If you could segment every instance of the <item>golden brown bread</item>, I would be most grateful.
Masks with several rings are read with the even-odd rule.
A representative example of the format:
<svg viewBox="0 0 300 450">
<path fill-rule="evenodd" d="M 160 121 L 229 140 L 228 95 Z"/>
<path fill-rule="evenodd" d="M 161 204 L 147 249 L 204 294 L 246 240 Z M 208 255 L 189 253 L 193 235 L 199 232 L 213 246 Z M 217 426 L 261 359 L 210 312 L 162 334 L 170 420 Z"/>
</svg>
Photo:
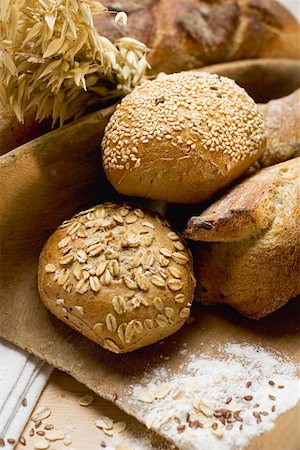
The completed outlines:
<svg viewBox="0 0 300 450">
<path fill-rule="evenodd" d="M 97 16 L 95 20 L 97 30 L 113 40 L 126 35 L 139 39 L 152 49 L 148 58 L 154 73 L 162 71 L 169 73 L 178 71 L 191 69 L 215 63 L 250 58 L 280 57 L 291 58 L 300 58 L 300 26 L 296 19 L 281 5 L 273 0 L 140 0 L 103 0 L 103 4 L 113 11 L 125 11 L 128 15 L 128 23 L 126 27 L 114 23 L 114 15 L 105 14 Z"/>
<path fill-rule="evenodd" d="M 300 158 L 295 158 L 260 171 L 236 186 L 199 216 L 191 218 L 184 233 L 185 237 L 199 241 L 195 248 L 195 273 L 198 285 L 196 289 L 196 298 L 206 303 L 225 303 L 234 307 L 244 314 L 252 318 L 260 318 L 274 311 L 300 293 Z"/>
<path fill-rule="evenodd" d="M 130 205 L 106 203 L 78 214 L 63 223 L 47 241 L 40 256 L 38 280 L 40 296 L 46 307 L 61 320 L 105 348 L 116 353 L 128 352 L 158 341 L 178 330 L 184 323 L 189 315 L 195 284 L 192 268 L 192 260 L 191 255 L 185 243 L 158 214 L 143 211 Z"/>
<path fill-rule="evenodd" d="M 127 95 L 117 107 L 106 128 L 102 144 L 102 154 L 103 166 L 109 180 L 118 192 L 123 194 L 177 203 L 197 203 L 210 197 L 242 174 L 259 158 L 265 144 L 263 119 L 254 101 L 233 80 L 204 72 L 181 72 L 146 82 Z"/>
<path fill-rule="evenodd" d="M 264 117 L 266 129 L 266 147 L 259 160 L 260 165 L 264 167 L 276 164 L 295 157 L 300 156 L 300 88 L 288 96 L 279 99 L 273 100 L 264 105 L 259 106 Z"/>
</svg>

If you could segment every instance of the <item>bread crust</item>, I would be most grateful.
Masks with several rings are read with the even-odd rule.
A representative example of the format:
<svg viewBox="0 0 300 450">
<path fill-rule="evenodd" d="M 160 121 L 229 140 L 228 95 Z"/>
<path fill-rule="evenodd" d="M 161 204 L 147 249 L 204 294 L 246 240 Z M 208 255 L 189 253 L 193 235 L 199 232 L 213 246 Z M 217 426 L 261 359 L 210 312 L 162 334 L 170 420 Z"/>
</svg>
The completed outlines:
<svg viewBox="0 0 300 450">
<path fill-rule="evenodd" d="M 146 212 L 127 204 L 114 204 L 106 203 L 81 213 L 66 221 L 54 232 L 45 245 L 40 256 L 38 274 L 38 282 L 40 297 L 47 308 L 58 318 L 105 348 L 116 353 L 129 352 L 158 341 L 178 330 L 184 323 L 189 315 L 195 284 L 192 268 L 192 257 L 181 237 L 172 231 L 166 221 L 157 214 Z"/>
<path fill-rule="evenodd" d="M 99 15 L 95 20 L 98 31 L 113 40 L 128 35 L 144 42 L 150 47 L 149 61 L 152 67 L 152 72 L 156 73 L 161 71 L 169 73 L 196 68 L 215 63 L 250 58 L 280 57 L 293 58 L 300 58 L 300 26 L 297 20 L 281 5 L 277 2 L 272 0 L 171 0 L 103 0 L 103 4 L 113 11 L 124 10 L 128 15 L 128 25 L 125 27 L 119 24 L 114 24 L 114 15 Z"/>
<path fill-rule="evenodd" d="M 260 318 L 276 310 L 300 293 L 300 158 L 296 158 L 262 170 L 233 189 L 198 217 L 191 218 L 184 235 L 192 240 L 207 241 L 195 245 L 195 273 L 197 281 L 196 298 L 205 303 L 227 303 L 251 318 Z"/>
<path fill-rule="evenodd" d="M 266 147 L 259 160 L 260 166 L 265 167 L 279 163 L 292 158 L 300 156 L 300 89 L 297 89 L 294 93 L 282 98 L 273 100 L 264 105 L 260 105 L 261 111 L 264 117 L 266 128 Z"/>
<path fill-rule="evenodd" d="M 109 180 L 118 192 L 123 194 L 177 203 L 196 203 L 207 199 L 245 172 L 259 157 L 263 151 L 265 141 L 263 120 L 257 106 L 247 93 L 232 80 L 213 74 L 202 72 L 182 72 L 142 84 L 122 100 L 107 125 L 102 143 L 102 156 L 103 166 Z"/>
</svg>

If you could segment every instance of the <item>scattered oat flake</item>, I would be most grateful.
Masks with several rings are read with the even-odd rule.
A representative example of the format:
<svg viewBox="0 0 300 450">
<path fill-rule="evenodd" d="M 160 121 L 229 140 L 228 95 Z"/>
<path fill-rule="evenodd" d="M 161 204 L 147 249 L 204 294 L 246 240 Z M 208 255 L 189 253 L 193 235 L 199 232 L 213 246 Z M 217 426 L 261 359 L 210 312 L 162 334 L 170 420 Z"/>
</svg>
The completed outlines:
<svg viewBox="0 0 300 450">
<path fill-rule="evenodd" d="M 80 406 L 84 406 L 86 407 L 90 405 L 94 400 L 94 396 L 90 394 L 87 394 L 83 396 L 79 399 L 79 404 Z"/>
<path fill-rule="evenodd" d="M 126 426 L 127 426 L 125 422 L 116 422 L 113 429 L 115 433 L 119 433 L 123 432 L 126 428 Z"/>
<path fill-rule="evenodd" d="M 152 403 L 155 399 L 155 396 L 153 392 L 154 391 L 146 390 L 147 389 L 143 390 L 139 393 L 138 400 L 142 402 L 148 403 Z"/>
<path fill-rule="evenodd" d="M 54 430 L 47 431 L 45 437 L 47 440 L 52 442 L 53 441 L 59 440 L 63 440 L 65 436 L 65 434 L 62 430 L 58 430 L 52 429 Z"/>
<path fill-rule="evenodd" d="M 113 422 L 109 417 L 105 416 L 100 416 L 99 419 L 96 420 L 95 423 L 96 426 L 101 429 L 105 429 L 107 430 L 112 429 L 114 425 Z"/>
<path fill-rule="evenodd" d="M 45 450 L 49 448 L 50 447 L 50 443 L 45 439 L 41 439 L 41 440 L 35 442 L 34 447 L 35 450 Z"/>
<path fill-rule="evenodd" d="M 51 410 L 49 408 L 41 406 L 42 407 L 38 407 L 33 413 L 31 417 L 31 420 L 35 422 L 41 420 L 48 418 L 51 414 Z"/>
<path fill-rule="evenodd" d="M 158 399 L 162 399 L 166 397 L 170 392 L 171 388 L 169 385 L 165 384 L 158 387 L 155 391 L 155 398 Z"/>
</svg>

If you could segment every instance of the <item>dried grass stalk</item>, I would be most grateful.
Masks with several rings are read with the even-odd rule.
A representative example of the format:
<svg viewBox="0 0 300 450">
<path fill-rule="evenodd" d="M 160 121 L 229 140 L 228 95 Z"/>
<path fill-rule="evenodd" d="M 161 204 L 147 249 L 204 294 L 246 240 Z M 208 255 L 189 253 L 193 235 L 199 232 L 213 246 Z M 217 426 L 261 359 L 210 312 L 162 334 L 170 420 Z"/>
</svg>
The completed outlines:
<svg viewBox="0 0 300 450">
<path fill-rule="evenodd" d="M 98 34 L 93 23 L 93 16 L 97 14 L 108 14 L 106 9 L 99 1 L 87 0 L 13 0 L 0 0 L 0 51 L 2 55 L 0 63 L 0 100 L 4 107 L 10 106 L 20 121 L 24 121 L 24 114 L 33 108 L 37 110 L 36 119 L 41 120 L 52 115 L 53 123 L 59 120 L 61 126 L 66 120 L 81 116 L 89 105 L 105 103 L 112 98 L 119 97 L 129 92 L 141 81 L 147 67 L 146 54 L 148 50 L 144 44 L 131 38 L 122 38 L 113 44 L 110 40 Z M 116 21 L 126 23 L 127 18 L 125 13 L 116 15 Z"/>
</svg>

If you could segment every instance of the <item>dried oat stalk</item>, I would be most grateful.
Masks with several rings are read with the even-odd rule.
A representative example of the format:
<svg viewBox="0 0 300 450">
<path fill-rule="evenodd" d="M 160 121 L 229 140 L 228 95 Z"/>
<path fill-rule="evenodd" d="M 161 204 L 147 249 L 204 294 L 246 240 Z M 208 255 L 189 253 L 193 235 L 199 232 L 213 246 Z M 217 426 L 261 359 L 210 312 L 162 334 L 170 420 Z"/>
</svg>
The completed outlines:
<svg viewBox="0 0 300 450">
<path fill-rule="evenodd" d="M 3 105 L 11 107 L 20 121 L 24 121 L 24 114 L 32 108 L 36 108 L 36 119 L 40 120 L 51 115 L 54 123 L 59 120 L 61 126 L 66 120 L 81 116 L 89 105 L 106 102 L 112 98 L 121 96 L 132 90 L 141 80 L 147 67 L 146 57 L 147 49 L 143 43 L 130 38 L 122 38 L 114 43 L 99 35 L 93 24 L 93 16 L 97 14 L 108 14 L 105 7 L 97 1 L 87 0 L 0 0 L 0 53 L 2 53 L 0 64 L 0 100 Z M 126 13 L 116 14 L 116 20 L 126 24 Z"/>
</svg>

